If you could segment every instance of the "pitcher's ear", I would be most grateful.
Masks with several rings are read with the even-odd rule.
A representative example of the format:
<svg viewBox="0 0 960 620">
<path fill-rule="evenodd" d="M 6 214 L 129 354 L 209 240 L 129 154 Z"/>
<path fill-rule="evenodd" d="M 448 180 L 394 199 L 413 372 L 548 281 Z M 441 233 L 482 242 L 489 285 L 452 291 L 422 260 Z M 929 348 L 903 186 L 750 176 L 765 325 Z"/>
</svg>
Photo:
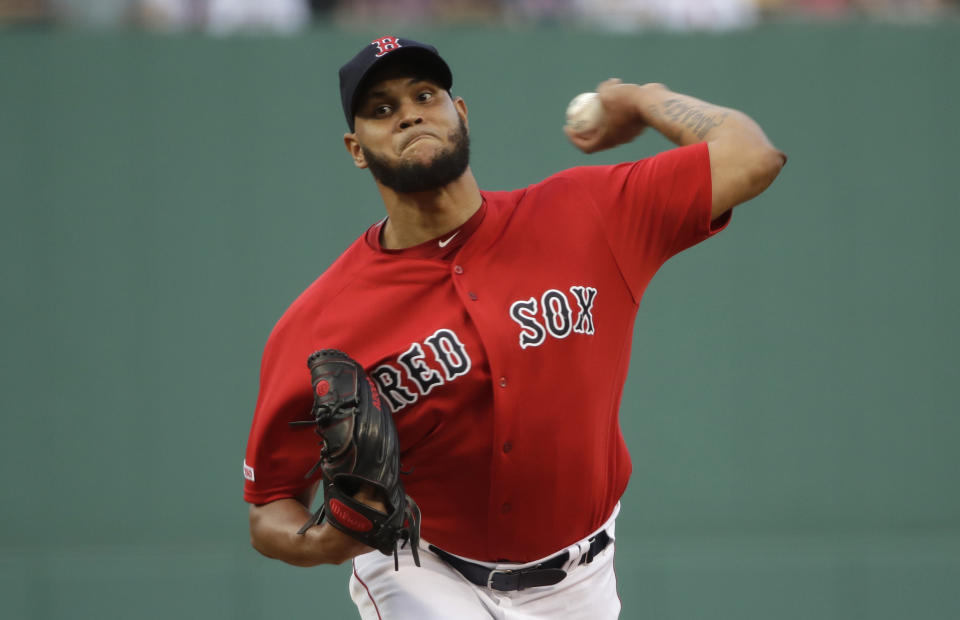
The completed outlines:
<svg viewBox="0 0 960 620">
<path fill-rule="evenodd" d="M 346 133 L 344 136 L 344 143 L 347 150 L 354 162 L 356 167 L 361 168 L 367 168 L 367 163 L 363 151 L 357 138 L 355 133 Z"/>
</svg>

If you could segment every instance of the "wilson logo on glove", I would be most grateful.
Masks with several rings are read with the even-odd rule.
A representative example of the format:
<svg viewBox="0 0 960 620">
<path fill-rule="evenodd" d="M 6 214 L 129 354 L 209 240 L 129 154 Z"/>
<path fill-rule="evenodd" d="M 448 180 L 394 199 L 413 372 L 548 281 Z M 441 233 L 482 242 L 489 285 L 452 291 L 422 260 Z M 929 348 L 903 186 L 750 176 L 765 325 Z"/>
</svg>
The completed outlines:
<svg viewBox="0 0 960 620">
<path fill-rule="evenodd" d="M 353 530 L 361 532 L 365 532 L 370 531 L 373 527 L 371 521 L 336 499 L 332 499 L 329 504 L 329 508 L 332 515 L 344 525 Z"/>
</svg>

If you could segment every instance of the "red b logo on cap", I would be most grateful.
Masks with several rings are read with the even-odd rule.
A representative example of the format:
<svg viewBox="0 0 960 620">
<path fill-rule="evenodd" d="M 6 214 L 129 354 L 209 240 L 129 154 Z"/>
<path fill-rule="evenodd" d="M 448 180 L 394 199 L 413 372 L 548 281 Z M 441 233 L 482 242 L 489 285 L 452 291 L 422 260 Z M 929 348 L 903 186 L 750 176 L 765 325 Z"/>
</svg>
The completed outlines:
<svg viewBox="0 0 960 620">
<path fill-rule="evenodd" d="M 372 44 L 377 46 L 378 50 L 376 57 L 381 57 L 384 55 L 401 47 L 401 45 L 396 37 L 390 36 L 385 36 L 373 41 Z"/>
</svg>

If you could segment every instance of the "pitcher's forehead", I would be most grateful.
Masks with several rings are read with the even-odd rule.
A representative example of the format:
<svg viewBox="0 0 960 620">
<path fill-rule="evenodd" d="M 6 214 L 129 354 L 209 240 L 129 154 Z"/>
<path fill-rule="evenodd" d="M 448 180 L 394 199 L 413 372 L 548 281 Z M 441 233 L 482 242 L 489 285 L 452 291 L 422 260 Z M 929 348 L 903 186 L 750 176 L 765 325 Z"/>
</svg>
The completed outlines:
<svg viewBox="0 0 960 620">
<path fill-rule="evenodd" d="M 431 67 L 399 57 L 396 61 L 386 63 L 373 69 L 360 85 L 358 89 L 357 105 L 372 93 L 378 90 L 387 81 L 398 79 L 406 79 L 416 81 L 426 81 L 442 88 L 442 80 Z"/>
</svg>

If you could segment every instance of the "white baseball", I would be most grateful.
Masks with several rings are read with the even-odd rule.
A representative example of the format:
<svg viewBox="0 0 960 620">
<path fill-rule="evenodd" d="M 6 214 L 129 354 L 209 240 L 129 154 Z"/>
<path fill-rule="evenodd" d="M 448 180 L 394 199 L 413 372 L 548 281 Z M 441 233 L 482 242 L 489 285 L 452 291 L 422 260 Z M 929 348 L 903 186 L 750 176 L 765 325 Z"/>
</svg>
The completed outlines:
<svg viewBox="0 0 960 620">
<path fill-rule="evenodd" d="M 585 133 L 597 128 L 601 123 L 604 115 L 602 105 L 596 92 L 586 92 L 578 95 L 572 99 L 567 108 L 566 112 L 567 126 L 576 133 Z"/>
</svg>

